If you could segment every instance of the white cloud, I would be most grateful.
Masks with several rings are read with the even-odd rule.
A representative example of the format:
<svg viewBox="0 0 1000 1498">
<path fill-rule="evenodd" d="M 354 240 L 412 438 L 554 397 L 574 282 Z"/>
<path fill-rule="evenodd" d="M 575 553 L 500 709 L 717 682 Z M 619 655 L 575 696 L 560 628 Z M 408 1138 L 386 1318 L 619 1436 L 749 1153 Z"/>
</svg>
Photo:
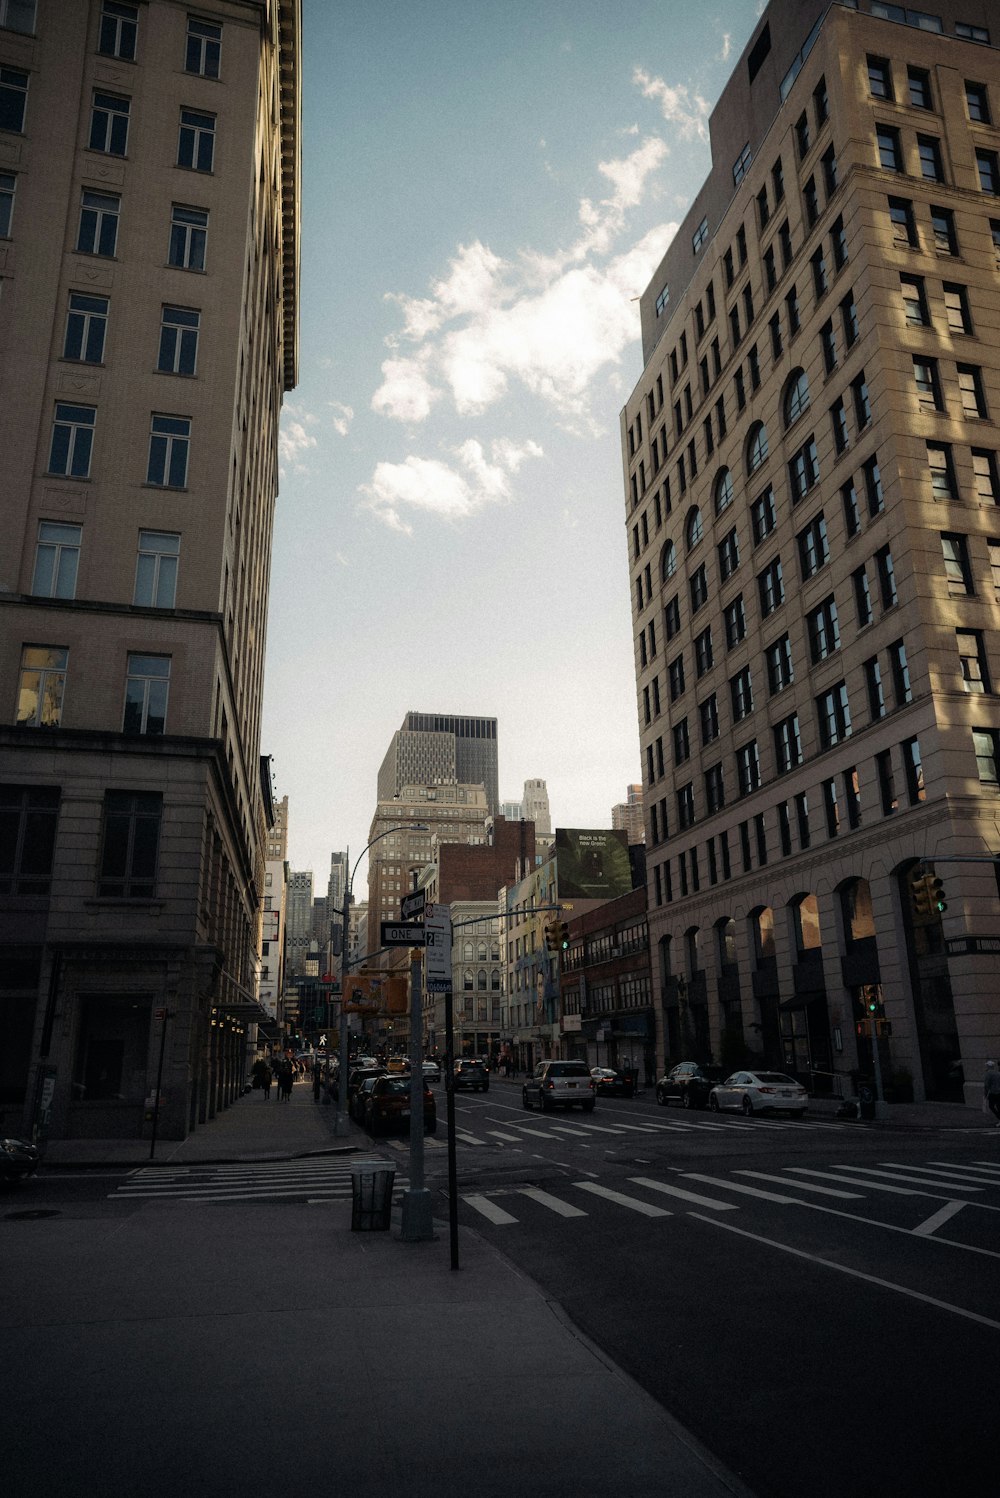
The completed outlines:
<svg viewBox="0 0 1000 1498">
<path fill-rule="evenodd" d="M 329 401 L 328 406 L 332 414 L 331 419 L 335 431 L 341 436 L 347 436 L 355 412 L 351 406 L 335 401 Z"/>
<path fill-rule="evenodd" d="M 720 54 L 718 60 L 725 63 L 729 58 L 731 53 L 732 39 L 731 34 L 727 32 L 723 34 Z"/>
<path fill-rule="evenodd" d="M 506 502 L 511 496 L 510 480 L 527 458 L 544 456 L 541 447 L 531 440 L 519 445 L 502 437 L 491 443 L 489 457 L 481 442 L 473 438 L 450 450 L 451 461 L 409 455 L 402 463 L 378 462 L 369 485 L 362 487 L 366 506 L 387 526 L 409 535 L 414 528 L 407 517 L 418 513 L 453 522 L 463 520 L 485 505 Z"/>
<path fill-rule="evenodd" d="M 301 472 L 306 466 L 303 460 L 308 450 L 317 446 L 317 438 L 307 429 L 318 421 L 314 414 L 305 412 L 293 405 L 286 402 L 283 408 L 279 436 L 279 466 Z"/>
<path fill-rule="evenodd" d="M 708 142 L 708 128 L 707 123 L 710 105 L 703 97 L 682 84 L 674 86 L 669 85 L 661 78 L 652 76 L 639 66 L 633 70 L 633 81 L 647 98 L 658 100 L 664 118 L 677 126 L 682 139 L 698 138 Z"/>
<path fill-rule="evenodd" d="M 429 381 L 426 372 L 427 358 L 422 355 L 413 358 L 389 359 L 382 364 L 383 383 L 373 395 L 371 405 L 375 412 L 405 423 L 424 421 L 429 414 L 438 394 Z"/>
</svg>

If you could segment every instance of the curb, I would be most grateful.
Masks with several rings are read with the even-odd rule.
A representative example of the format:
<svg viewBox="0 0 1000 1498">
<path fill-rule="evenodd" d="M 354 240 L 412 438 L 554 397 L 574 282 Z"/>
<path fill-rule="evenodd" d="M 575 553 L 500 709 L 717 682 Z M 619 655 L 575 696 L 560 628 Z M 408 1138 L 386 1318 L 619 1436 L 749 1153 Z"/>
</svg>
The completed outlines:
<svg viewBox="0 0 1000 1498">
<path fill-rule="evenodd" d="M 358 1152 L 359 1145 L 344 1146 L 276 1153 L 236 1154 L 184 1160 L 159 1158 L 140 1160 L 101 1160 L 95 1159 L 66 1161 L 42 1157 L 39 1167 L 43 1169 L 47 1165 L 60 1170 L 106 1170 L 142 1168 L 158 1168 L 177 1169 L 180 1165 L 189 1168 L 233 1164 L 277 1163 L 282 1161 L 304 1159 L 334 1155 L 346 1155 Z"/>
</svg>

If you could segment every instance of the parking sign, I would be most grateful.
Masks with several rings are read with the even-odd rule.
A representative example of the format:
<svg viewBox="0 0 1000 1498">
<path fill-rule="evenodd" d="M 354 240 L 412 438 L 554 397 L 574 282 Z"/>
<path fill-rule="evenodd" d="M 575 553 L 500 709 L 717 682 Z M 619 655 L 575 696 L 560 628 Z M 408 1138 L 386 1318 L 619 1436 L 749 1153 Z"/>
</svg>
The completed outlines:
<svg viewBox="0 0 1000 1498">
<path fill-rule="evenodd" d="M 426 992 L 448 992 L 452 985 L 452 929 L 449 906 L 441 904 L 426 904 L 424 912 L 425 947 L 425 968 L 424 979 Z"/>
</svg>

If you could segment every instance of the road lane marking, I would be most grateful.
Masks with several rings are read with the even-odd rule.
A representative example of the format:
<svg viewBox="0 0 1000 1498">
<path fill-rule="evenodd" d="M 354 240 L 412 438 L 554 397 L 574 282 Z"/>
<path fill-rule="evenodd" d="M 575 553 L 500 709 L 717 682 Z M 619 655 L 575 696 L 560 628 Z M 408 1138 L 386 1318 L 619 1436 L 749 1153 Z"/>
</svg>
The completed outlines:
<svg viewBox="0 0 1000 1498">
<path fill-rule="evenodd" d="M 528 1134 L 546 1140 L 551 1140 L 551 1133 L 536 1129 L 528 1126 L 515 1124 L 511 1126 L 520 1129 L 522 1133 Z"/>
<path fill-rule="evenodd" d="M 963 1165 L 948 1166 L 951 1170 L 965 1174 L 969 1174 L 975 1179 L 979 1179 L 991 1184 L 1000 1184 L 1000 1166 L 995 1166 L 984 1164 L 967 1166 Z M 931 1161 L 931 1165 L 945 1166 L 948 1162 Z M 995 1170 L 996 1174 L 990 1174 Z"/>
<path fill-rule="evenodd" d="M 847 1199 L 863 1199 L 862 1193 L 841 1190 L 803 1181 L 794 1183 L 797 1189 L 833 1197 Z M 778 1175 L 747 1169 L 735 1171 L 736 1174 L 786 1185 L 789 1184 L 786 1178 Z"/>
<path fill-rule="evenodd" d="M 897 1180 L 904 1181 L 912 1185 L 925 1186 L 939 1186 L 942 1192 L 945 1188 L 945 1183 L 931 1180 L 914 1175 L 901 1175 L 894 1172 L 880 1169 L 843 1164 L 837 1168 L 866 1177 L 873 1176 L 880 1180 Z M 953 1189 L 957 1191 L 980 1193 L 981 1187 L 971 1185 L 955 1185 Z M 867 1180 L 858 1184 L 868 1184 Z"/>
<path fill-rule="evenodd" d="M 979 1161 L 972 1162 L 974 1166 L 984 1166 L 989 1172 L 1000 1172 L 1000 1165 L 993 1162 Z"/>
<path fill-rule="evenodd" d="M 893 1172 L 902 1171 L 918 1174 L 928 1184 L 938 1185 L 948 1181 L 957 1183 L 964 1182 L 978 1189 L 984 1186 L 1000 1185 L 1000 1178 L 994 1178 L 979 1173 L 968 1175 L 960 1175 L 955 1168 L 939 1168 L 921 1165 L 910 1166 L 897 1162 L 880 1162 L 885 1169 Z"/>
<path fill-rule="evenodd" d="M 961 1201 L 953 1201 L 945 1203 L 937 1212 L 913 1229 L 913 1233 L 919 1235 L 929 1235 L 934 1233 L 938 1227 L 955 1215 L 968 1203 Z"/>
<path fill-rule="evenodd" d="M 516 1223 L 518 1219 L 505 1211 L 484 1195 L 478 1194 L 462 1196 L 461 1200 L 474 1208 L 495 1225 L 506 1225 Z"/>
<path fill-rule="evenodd" d="M 630 1177 L 631 1183 L 698 1205 L 704 1206 L 717 1211 L 739 1210 L 735 1204 L 719 1201 L 654 1179 L 642 1177 Z"/>
<path fill-rule="evenodd" d="M 496 1129 L 487 1131 L 491 1134 L 491 1136 L 506 1142 L 521 1142 L 521 1136 L 509 1134 Z"/>
<path fill-rule="evenodd" d="M 862 1184 L 856 1177 L 837 1174 L 830 1171 L 823 1171 L 799 1167 L 786 1167 L 789 1173 L 800 1174 L 825 1180 L 837 1181 L 849 1185 L 858 1186 Z M 906 1187 L 889 1185 L 880 1181 L 866 1181 L 864 1184 L 873 1190 L 880 1190 L 888 1193 L 911 1196 L 929 1194 Z"/>
<path fill-rule="evenodd" d="M 595 1182 L 578 1181 L 573 1184 L 579 1189 L 587 1191 L 605 1199 L 649 1217 L 667 1217 L 672 1215 L 669 1211 L 603 1186 Z"/>
<path fill-rule="evenodd" d="M 519 1193 L 540 1204 L 561 1216 L 568 1218 L 586 1217 L 588 1215 L 584 1210 L 574 1206 L 547 1192 L 535 1187 L 519 1188 Z"/>
<path fill-rule="evenodd" d="M 691 1172 L 684 1172 L 685 1178 L 701 1181 L 706 1184 L 711 1184 L 737 1193 L 762 1199 L 786 1204 L 809 1205 L 808 1203 L 802 1203 L 800 1198 L 788 1196 L 724 1179 L 704 1174 Z"/>
<path fill-rule="evenodd" d="M 1000 1331 L 1000 1322 L 886 1279 L 860 1271 L 778 1241 L 738 1228 L 734 1224 L 696 1213 L 689 1214 L 697 1219 L 721 1229 L 849 1276 L 991 1328 Z M 929 1239 L 936 1242 L 941 1240 Z"/>
</svg>

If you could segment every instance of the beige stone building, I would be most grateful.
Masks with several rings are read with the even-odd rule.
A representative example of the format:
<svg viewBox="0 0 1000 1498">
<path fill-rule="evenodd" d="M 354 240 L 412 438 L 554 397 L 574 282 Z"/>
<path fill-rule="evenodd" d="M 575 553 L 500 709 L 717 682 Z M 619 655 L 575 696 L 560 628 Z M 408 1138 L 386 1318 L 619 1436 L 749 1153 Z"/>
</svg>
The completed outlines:
<svg viewBox="0 0 1000 1498">
<path fill-rule="evenodd" d="M 862 0 L 857 6 L 774 0 L 764 12 L 711 117 L 712 171 L 640 302 L 645 368 L 621 421 L 645 806 L 649 908 L 661 1065 L 699 1054 L 735 1064 L 747 1055 L 798 1073 L 818 1090 L 851 1091 L 852 1073 L 874 1074 L 873 1039 L 887 1090 L 935 1099 L 977 1097 L 985 1059 L 1000 1050 L 998 879 L 1000 783 L 1000 159 L 1000 22 L 995 4 L 966 0 L 927 12 Z M 944 887 L 916 886 L 925 873 Z"/>
<path fill-rule="evenodd" d="M 261 1016 L 257 995 L 266 830 L 274 821 L 269 766 L 260 756 L 261 697 L 280 403 L 297 378 L 300 0 L 210 0 L 204 5 L 31 0 L 3 7 L 0 37 L 0 435 L 5 481 L 0 492 L 0 912 L 0 998 L 6 1038 L 0 1061 L 0 1109 L 7 1127 L 59 1136 L 137 1135 L 147 1128 L 161 1040 L 165 1039 L 159 1133 L 178 1138 L 225 1106 L 242 1082 L 248 1025 Z"/>
</svg>

